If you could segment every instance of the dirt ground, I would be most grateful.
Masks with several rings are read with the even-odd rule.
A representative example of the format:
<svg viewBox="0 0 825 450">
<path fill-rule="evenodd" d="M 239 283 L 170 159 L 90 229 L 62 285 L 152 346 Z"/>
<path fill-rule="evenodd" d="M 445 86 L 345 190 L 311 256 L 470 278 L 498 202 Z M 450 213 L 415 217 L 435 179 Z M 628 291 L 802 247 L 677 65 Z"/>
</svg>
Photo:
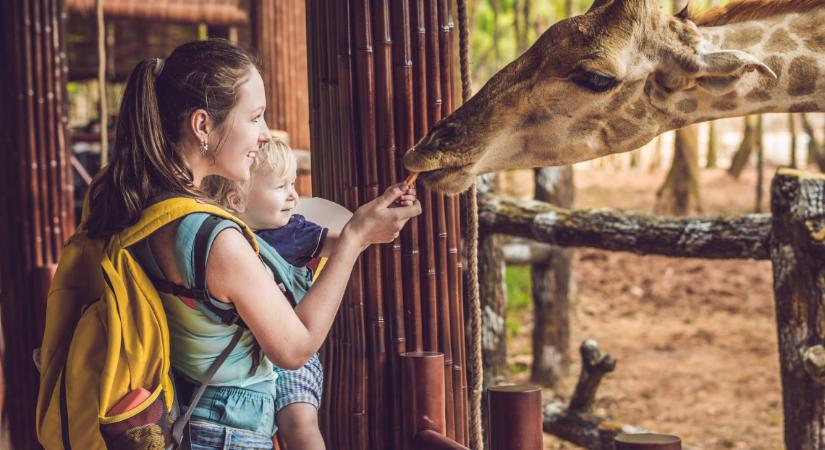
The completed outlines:
<svg viewBox="0 0 825 450">
<path fill-rule="evenodd" d="M 619 421 L 682 437 L 686 448 L 767 450 L 782 449 L 782 411 L 779 369 L 770 262 L 763 261 L 723 261 L 646 256 L 579 248 L 574 260 L 571 351 L 574 363 L 557 392 L 546 390 L 545 397 L 569 398 L 579 373 L 578 345 L 587 337 L 597 340 L 603 353 L 610 353 L 618 359 L 617 369 L 603 380 L 597 396 L 596 413 Z M 643 170 L 620 171 L 590 167 L 576 168 L 576 208 L 601 207 L 651 212 L 659 183 L 665 178 L 664 170 L 653 173 Z M 737 182 L 720 170 L 702 170 L 701 187 L 706 214 L 753 213 L 755 193 L 755 171 L 746 172 Z M 508 343 L 511 367 L 529 367 L 531 320 L 529 308 L 516 313 L 522 325 Z M 545 449 L 573 449 L 572 445 L 545 434 Z M 529 373 L 513 373 L 514 382 L 526 382 Z M 766 185 L 773 173 L 772 168 L 765 171 Z"/>
</svg>

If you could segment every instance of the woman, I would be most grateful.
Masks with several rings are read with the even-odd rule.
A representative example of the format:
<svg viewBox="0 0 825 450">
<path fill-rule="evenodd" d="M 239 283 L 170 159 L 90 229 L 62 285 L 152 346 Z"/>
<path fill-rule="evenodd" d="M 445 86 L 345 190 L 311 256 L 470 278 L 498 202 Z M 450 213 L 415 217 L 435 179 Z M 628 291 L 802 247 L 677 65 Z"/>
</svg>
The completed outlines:
<svg viewBox="0 0 825 450">
<path fill-rule="evenodd" d="M 131 73 L 122 101 L 111 163 L 91 186 L 87 229 L 90 237 L 105 239 L 137 221 L 143 209 L 157 199 L 172 195 L 200 197 L 199 184 L 207 175 L 219 175 L 235 181 L 247 179 L 258 147 L 270 137 L 262 115 L 266 106 L 263 82 L 252 56 L 222 39 L 181 44 L 166 60 L 145 59 Z M 408 219 L 422 212 L 413 191 L 400 184 L 389 188 L 383 195 L 358 209 L 342 232 L 324 270 L 299 305 L 294 310 L 237 226 L 229 220 L 212 235 L 206 262 L 206 284 L 211 301 L 223 309 L 234 308 L 249 330 L 214 378 L 215 388 L 206 394 L 196 409 L 190 427 L 192 448 L 271 448 L 272 418 L 269 414 L 275 376 L 273 365 L 288 369 L 298 369 L 320 348 L 333 322 L 356 259 L 370 244 L 392 242 Z M 207 311 L 181 306 L 183 299 L 166 295 L 164 299 L 170 328 L 173 367 L 195 382 L 202 381 L 206 370 L 236 329 L 211 320 Z M 185 218 L 156 231 L 137 255 L 145 270 L 176 284 L 192 286 L 192 229 Z M 256 349 L 266 356 L 257 360 Z"/>
</svg>

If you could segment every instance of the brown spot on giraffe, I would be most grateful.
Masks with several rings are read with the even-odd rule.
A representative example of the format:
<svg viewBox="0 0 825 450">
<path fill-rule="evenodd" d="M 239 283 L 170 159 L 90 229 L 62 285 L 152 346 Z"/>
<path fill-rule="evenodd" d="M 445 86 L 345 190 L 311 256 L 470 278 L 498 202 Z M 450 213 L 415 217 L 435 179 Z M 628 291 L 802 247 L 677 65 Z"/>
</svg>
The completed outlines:
<svg viewBox="0 0 825 450">
<path fill-rule="evenodd" d="M 658 89 L 654 89 L 653 92 L 653 98 L 658 101 L 660 102 L 664 102 L 666 100 L 666 96 L 665 95 L 662 91 Z"/>
<path fill-rule="evenodd" d="M 642 119 L 647 116 L 646 103 L 642 100 L 638 100 L 635 102 L 626 109 L 627 114 L 631 116 L 635 119 Z"/>
<path fill-rule="evenodd" d="M 602 118 L 586 118 L 582 120 L 574 122 L 567 130 L 567 136 L 570 138 L 580 138 L 594 133 L 601 128 L 601 122 Z"/>
<path fill-rule="evenodd" d="M 804 38 L 817 33 L 821 26 L 821 17 L 816 14 L 801 14 L 789 23 L 788 28 L 790 30 L 799 37 Z"/>
<path fill-rule="evenodd" d="M 687 122 L 683 119 L 674 119 L 670 121 L 669 127 L 672 129 L 676 129 L 681 128 L 685 126 Z"/>
<path fill-rule="evenodd" d="M 614 111 L 619 109 L 627 103 L 636 93 L 637 95 L 639 85 L 644 81 L 642 80 L 638 80 L 625 85 L 627 86 L 622 86 L 621 90 L 611 99 L 607 107 L 607 111 Z"/>
<path fill-rule="evenodd" d="M 802 102 L 800 103 L 792 104 L 789 109 L 790 112 L 803 112 L 818 111 L 818 106 L 816 102 Z"/>
<path fill-rule="evenodd" d="M 628 120 L 624 119 L 617 119 L 608 123 L 612 136 L 617 139 L 622 141 L 631 137 L 638 133 L 638 127 L 632 122 Z"/>
<path fill-rule="evenodd" d="M 771 100 L 771 96 L 768 91 L 759 88 L 755 88 L 743 97 L 748 101 L 755 102 L 761 102 Z"/>
<path fill-rule="evenodd" d="M 789 65 L 788 72 L 789 81 L 788 92 L 789 96 L 798 96 L 811 94 L 815 91 L 815 87 L 818 74 L 818 67 L 817 62 L 814 58 L 806 56 L 801 56 L 793 59 Z"/>
<path fill-rule="evenodd" d="M 798 45 L 791 36 L 785 29 L 778 29 L 770 36 L 764 47 L 765 50 L 771 52 L 790 52 L 797 49 Z"/>
<path fill-rule="evenodd" d="M 776 79 L 768 77 L 761 77 L 758 82 L 758 88 L 769 91 L 775 88 L 781 80 L 784 66 L 784 60 L 781 56 L 775 55 L 770 55 L 763 62 L 772 69 L 773 72 L 777 75 Z"/>
<path fill-rule="evenodd" d="M 803 14 L 791 21 L 788 28 L 795 34 L 802 39 L 808 49 L 814 51 L 821 51 L 825 50 L 825 28 L 822 27 L 823 14 Z"/>
<path fill-rule="evenodd" d="M 676 109 L 684 113 L 692 113 L 698 108 L 698 104 L 697 100 L 693 99 L 685 99 L 678 101 L 676 105 Z"/>
<path fill-rule="evenodd" d="M 711 105 L 712 108 L 723 111 L 731 111 L 737 109 L 739 105 L 737 101 L 723 99 L 713 102 Z"/>
<path fill-rule="evenodd" d="M 808 49 L 816 52 L 820 52 L 825 51 L 825 33 L 814 35 L 805 39 L 805 45 Z"/>
<path fill-rule="evenodd" d="M 746 49 L 761 42 L 764 35 L 764 30 L 758 26 L 754 25 L 750 25 L 735 29 L 726 36 L 723 46 L 727 48 Z"/>
</svg>

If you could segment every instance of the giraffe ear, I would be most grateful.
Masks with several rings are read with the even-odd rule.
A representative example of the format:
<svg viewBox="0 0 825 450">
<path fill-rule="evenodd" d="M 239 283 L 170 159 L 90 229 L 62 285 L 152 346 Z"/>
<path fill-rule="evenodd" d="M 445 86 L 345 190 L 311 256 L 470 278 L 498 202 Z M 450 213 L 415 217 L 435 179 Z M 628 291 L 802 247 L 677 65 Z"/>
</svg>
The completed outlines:
<svg viewBox="0 0 825 450">
<path fill-rule="evenodd" d="M 710 92 L 720 95 L 733 91 L 745 73 L 755 71 L 763 76 L 775 79 L 776 75 L 772 69 L 748 53 L 736 50 L 722 50 L 700 55 L 700 69 L 692 75 L 697 85 Z"/>
<path fill-rule="evenodd" d="M 690 15 L 689 10 L 689 6 L 690 6 L 689 2 L 686 2 L 684 7 L 677 13 L 676 12 L 675 17 L 681 20 L 685 20 L 689 19 Z"/>
<path fill-rule="evenodd" d="M 700 55 L 700 68 L 696 75 L 698 77 L 716 76 L 727 77 L 739 77 L 746 72 L 757 71 L 760 75 L 775 79 L 778 78 L 772 69 L 752 55 L 743 51 L 735 50 L 719 50 Z"/>
</svg>

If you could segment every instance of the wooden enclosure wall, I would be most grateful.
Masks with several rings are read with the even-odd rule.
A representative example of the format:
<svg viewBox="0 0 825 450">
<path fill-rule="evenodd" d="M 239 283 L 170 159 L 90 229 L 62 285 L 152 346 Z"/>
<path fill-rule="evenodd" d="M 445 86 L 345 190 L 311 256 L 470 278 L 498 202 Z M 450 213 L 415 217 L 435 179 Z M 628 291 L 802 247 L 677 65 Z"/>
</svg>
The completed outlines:
<svg viewBox="0 0 825 450">
<path fill-rule="evenodd" d="M 270 128 L 286 131 L 289 136 L 290 145 L 297 149 L 310 150 L 309 113 L 307 67 L 306 0 L 251 0 L 250 5 L 251 12 L 252 44 L 263 65 L 262 73 L 268 98 L 265 119 Z M 297 185 L 300 195 L 309 195 L 311 191 L 310 176 L 300 176 Z"/>
<path fill-rule="evenodd" d="M 307 0 L 313 192 L 354 209 L 380 194 L 387 186 L 405 177 L 400 158 L 431 125 L 454 108 L 454 8 L 450 0 Z M 459 200 L 434 194 L 418 186 L 425 214 L 408 224 L 395 244 L 370 247 L 355 268 L 336 323 L 321 356 L 327 373 L 322 410 L 322 428 L 330 449 L 406 449 L 408 433 L 402 426 L 402 393 L 408 388 L 401 384 L 399 354 L 408 351 L 436 351 L 445 353 L 445 367 L 447 435 L 462 443 L 467 443 L 467 394 L 459 237 Z"/>
<path fill-rule="evenodd" d="M 43 290 L 60 255 L 63 242 L 73 231 L 71 175 L 66 143 L 65 82 L 67 71 L 63 40 L 64 33 L 62 1 L 58 0 L 7 1 L 0 16 L 1 58 L 5 66 L 0 73 L 0 123 L 4 124 L 0 138 L 0 274 L 0 301 L 6 350 L 3 363 L 7 385 L 5 409 L 14 448 L 37 449 L 35 433 L 35 403 L 39 377 L 33 364 L 32 350 L 39 345 L 42 325 L 35 318 L 42 318 L 45 297 Z"/>
</svg>

